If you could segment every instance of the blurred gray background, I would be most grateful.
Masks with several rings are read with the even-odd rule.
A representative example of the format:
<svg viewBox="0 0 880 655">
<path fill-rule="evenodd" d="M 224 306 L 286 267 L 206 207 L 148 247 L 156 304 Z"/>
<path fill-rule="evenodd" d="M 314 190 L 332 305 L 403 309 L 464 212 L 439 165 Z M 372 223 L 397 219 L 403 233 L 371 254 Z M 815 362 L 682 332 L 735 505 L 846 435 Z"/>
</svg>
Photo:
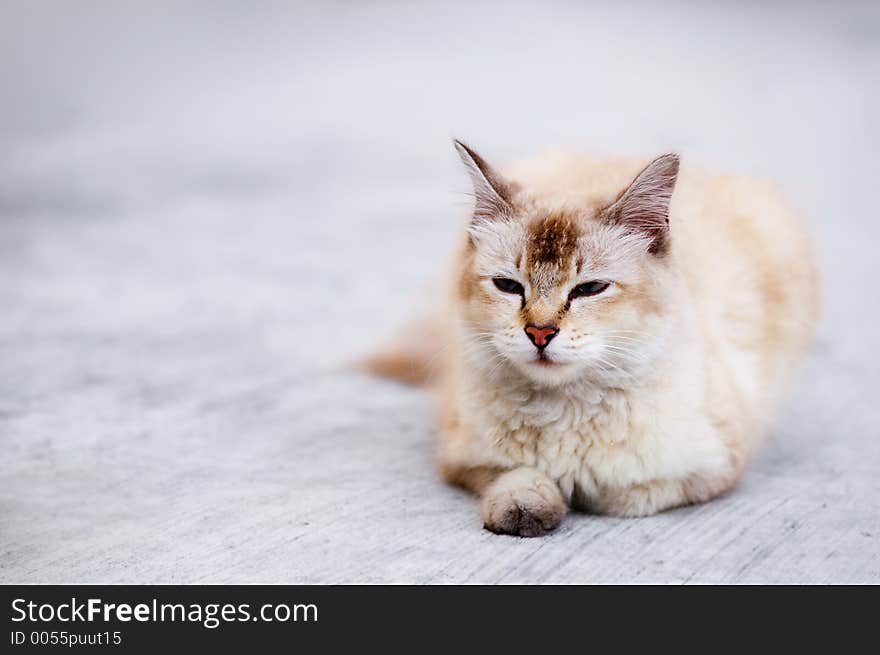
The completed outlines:
<svg viewBox="0 0 880 655">
<path fill-rule="evenodd" d="M 880 582 L 880 408 L 878 404 L 877 184 L 880 15 L 877 3 L 657 2 L 230 3 L 6 2 L 0 11 L 0 582 Z M 465 208 L 467 184 L 449 142 L 463 137 L 496 162 L 555 147 L 623 154 L 679 150 L 687 164 L 777 178 L 814 232 L 824 280 L 824 323 L 811 358 L 773 436 L 737 491 L 715 502 L 636 521 L 573 514 L 554 535 L 537 541 L 495 536 L 482 530 L 473 499 L 440 483 L 433 467 L 434 419 L 427 393 L 348 372 L 345 365 L 423 308 L 442 301 L 438 285 Z"/>
</svg>

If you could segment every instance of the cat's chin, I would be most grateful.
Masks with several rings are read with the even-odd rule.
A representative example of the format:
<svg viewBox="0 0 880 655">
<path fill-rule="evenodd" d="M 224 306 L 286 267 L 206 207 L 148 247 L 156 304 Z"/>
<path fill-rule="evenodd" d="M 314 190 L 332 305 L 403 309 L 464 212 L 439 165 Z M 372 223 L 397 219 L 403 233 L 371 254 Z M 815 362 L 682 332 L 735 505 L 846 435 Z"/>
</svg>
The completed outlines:
<svg viewBox="0 0 880 655">
<path fill-rule="evenodd" d="M 546 386 L 560 386 L 573 381 L 582 375 L 581 368 L 573 364 L 542 357 L 516 363 L 516 367 L 524 376 L 537 383 Z"/>
</svg>

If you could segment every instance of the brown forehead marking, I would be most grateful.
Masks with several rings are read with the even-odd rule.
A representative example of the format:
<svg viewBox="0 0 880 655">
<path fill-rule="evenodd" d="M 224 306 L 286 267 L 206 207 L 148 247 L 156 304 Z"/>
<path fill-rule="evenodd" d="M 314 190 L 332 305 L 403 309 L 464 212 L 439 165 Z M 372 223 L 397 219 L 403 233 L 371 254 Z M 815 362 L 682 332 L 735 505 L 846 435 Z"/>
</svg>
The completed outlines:
<svg viewBox="0 0 880 655">
<path fill-rule="evenodd" d="M 547 265 L 563 268 L 575 253 L 581 232 L 575 214 L 567 212 L 556 212 L 534 222 L 529 226 L 527 236 L 527 266 L 531 268 L 536 266 Z"/>
</svg>

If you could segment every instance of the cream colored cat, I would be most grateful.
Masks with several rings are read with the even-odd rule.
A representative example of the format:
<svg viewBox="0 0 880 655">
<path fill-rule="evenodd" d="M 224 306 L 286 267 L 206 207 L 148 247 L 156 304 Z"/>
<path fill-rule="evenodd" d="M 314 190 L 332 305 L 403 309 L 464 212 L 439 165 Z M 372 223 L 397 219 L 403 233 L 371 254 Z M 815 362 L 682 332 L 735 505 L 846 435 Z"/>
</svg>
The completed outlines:
<svg viewBox="0 0 880 655">
<path fill-rule="evenodd" d="M 686 168 L 679 172 L 679 157 L 668 153 L 649 163 L 558 155 L 542 157 L 499 173 L 463 143 L 455 144 L 473 182 L 475 203 L 456 262 L 446 343 L 424 343 L 383 353 L 371 360 L 373 371 L 405 378 L 417 377 L 432 357 L 440 362 L 441 423 L 440 468 L 445 479 L 479 494 L 483 524 L 494 532 L 535 537 L 558 526 L 568 507 L 621 516 L 642 516 L 680 505 L 705 501 L 734 487 L 770 423 L 772 413 L 790 375 L 811 341 L 817 316 L 818 290 L 810 244 L 802 226 L 769 183 L 733 176 L 714 177 Z"/>
</svg>

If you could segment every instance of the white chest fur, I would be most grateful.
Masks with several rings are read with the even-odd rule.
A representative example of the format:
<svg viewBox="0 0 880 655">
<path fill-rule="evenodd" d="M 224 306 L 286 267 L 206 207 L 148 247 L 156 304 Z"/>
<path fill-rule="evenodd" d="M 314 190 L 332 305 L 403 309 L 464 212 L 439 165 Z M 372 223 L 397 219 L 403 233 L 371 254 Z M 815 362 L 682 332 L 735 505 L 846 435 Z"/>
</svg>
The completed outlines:
<svg viewBox="0 0 880 655">
<path fill-rule="evenodd" d="M 599 388 L 585 384 L 563 390 L 539 390 L 524 388 L 483 389 L 471 394 L 462 417 L 469 430 L 469 459 L 476 457 L 484 463 L 510 467 L 523 465 L 536 467 L 557 481 L 566 496 L 596 497 L 631 486 L 659 480 L 681 479 L 693 473 L 723 468 L 727 462 L 724 445 L 705 420 L 699 395 L 686 388 L 674 392 L 666 385 L 628 390 Z"/>
</svg>

